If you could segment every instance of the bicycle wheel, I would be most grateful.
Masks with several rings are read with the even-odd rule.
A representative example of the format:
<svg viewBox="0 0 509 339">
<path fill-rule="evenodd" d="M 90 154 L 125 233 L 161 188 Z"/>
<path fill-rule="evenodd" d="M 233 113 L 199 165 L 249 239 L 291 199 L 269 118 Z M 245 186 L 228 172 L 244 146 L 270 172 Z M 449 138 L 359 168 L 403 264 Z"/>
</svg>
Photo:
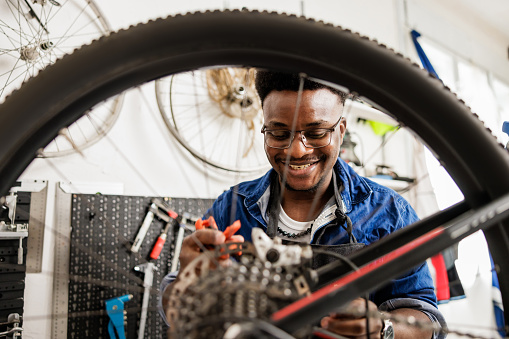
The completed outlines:
<svg viewBox="0 0 509 339">
<path fill-rule="evenodd" d="M 152 22 L 113 34 L 81 49 L 44 71 L 44 76 L 32 79 L 10 97 L 0 108 L 0 144 L 5 145 L 0 151 L 0 192 L 6 192 L 30 162 L 39 147 L 49 142 L 63 126 L 69 125 L 96 103 L 133 86 L 167 75 L 218 65 L 259 67 L 299 73 L 331 83 L 336 83 L 379 107 L 422 138 L 453 177 L 465 196 L 465 201 L 461 206 L 424 220 L 418 225 L 428 227 L 449 222 L 466 210 L 479 208 L 509 192 L 509 155 L 470 110 L 439 82 L 413 64 L 384 47 L 356 34 L 309 20 L 282 15 L 252 12 L 214 12 L 181 16 Z M 506 259 L 509 254 L 508 222 L 506 219 L 484 231 L 501 281 L 509 281 L 509 263 Z M 414 240 L 422 234 L 418 227 L 408 229 L 406 241 Z M 509 306 L 509 285 L 502 283 L 501 288 L 505 307 Z M 58 90 L 45 93 L 49 85 Z M 463 237 L 448 239 L 454 243 Z M 378 253 L 369 253 L 376 259 Z M 27 102 L 26 97 L 34 98 Z"/>
<path fill-rule="evenodd" d="M 103 35 L 109 34 L 111 28 L 94 1 L 76 0 L 54 1 L 35 1 L 7 0 L 0 5 L 0 47 L 0 103 L 9 94 L 29 78 L 34 76 L 48 65 L 53 63 L 67 53 Z M 41 157 L 52 157 L 66 155 L 83 149 L 94 143 L 106 133 L 115 122 L 121 107 L 122 98 L 118 97 L 103 104 L 87 113 L 85 117 L 76 122 L 70 127 L 62 130 L 58 137 L 43 151 L 39 153 Z"/>
<path fill-rule="evenodd" d="M 263 149 L 263 142 L 258 132 L 261 128 L 262 120 L 261 105 L 254 89 L 254 72 L 245 72 L 244 69 L 222 68 L 191 72 L 156 80 L 156 96 L 160 112 L 169 131 L 193 156 L 214 167 L 228 171 L 239 172 L 249 172 L 266 170 L 268 166 Z M 196 135 L 214 135 L 215 143 L 205 143 Z M 231 138 L 241 141 L 238 143 L 230 143 Z M 239 133 L 243 138 L 238 138 Z M 246 79 L 249 83 L 245 85 Z"/>
</svg>

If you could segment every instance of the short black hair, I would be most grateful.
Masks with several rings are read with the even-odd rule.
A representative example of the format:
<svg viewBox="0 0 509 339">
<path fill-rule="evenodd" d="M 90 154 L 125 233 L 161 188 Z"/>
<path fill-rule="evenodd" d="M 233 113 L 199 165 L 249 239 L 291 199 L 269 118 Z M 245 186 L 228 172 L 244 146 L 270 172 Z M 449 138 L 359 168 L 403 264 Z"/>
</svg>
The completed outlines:
<svg viewBox="0 0 509 339">
<path fill-rule="evenodd" d="M 300 86 L 301 79 L 301 75 L 294 73 L 287 73 L 264 70 L 256 70 L 255 86 L 263 106 L 264 99 L 274 90 L 279 91 L 298 91 Z M 340 98 L 341 104 L 345 102 L 347 95 L 345 92 L 318 82 L 313 81 L 307 78 L 304 78 L 303 85 L 303 90 L 309 90 L 328 89 Z"/>
</svg>

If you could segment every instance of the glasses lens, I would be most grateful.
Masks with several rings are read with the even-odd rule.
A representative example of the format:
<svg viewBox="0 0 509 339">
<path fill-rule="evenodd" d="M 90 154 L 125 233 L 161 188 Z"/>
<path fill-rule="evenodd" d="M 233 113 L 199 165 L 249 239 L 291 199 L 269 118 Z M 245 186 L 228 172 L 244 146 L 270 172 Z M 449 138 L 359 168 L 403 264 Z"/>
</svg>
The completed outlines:
<svg viewBox="0 0 509 339">
<path fill-rule="evenodd" d="M 287 130 L 276 130 L 272 131 L 265 131 L 264 133 L 267 146 L 275 148 L 285 148 L 289 147 L 290 144 L 292 139 L 291 134 L 291 132 Z"/>
<path fill-rule="evenodd" d="M 304 145 L 307 147 L 314 148 L 324 147 L 330 144 L 331 137 L 331 131 L 328 129 L 313 129 L 311 130 L 307 130 L 302 132 Z"/>
<path fill-rule="evenodd" d="M 309 148 L 317 148 L 324 147 L 330 144 L 331 136 L 331 131 L 328 129 L 313 129 L 311 130 L 301 131 L 301 138 L 304 145 Z M 293 139 L 291 131 L 285 130 L 275 130 L 271 131 L 264 131 L 266 145 L 273 148 L 277 148 L 284 149 L 289 147 Z"/>
</svg>

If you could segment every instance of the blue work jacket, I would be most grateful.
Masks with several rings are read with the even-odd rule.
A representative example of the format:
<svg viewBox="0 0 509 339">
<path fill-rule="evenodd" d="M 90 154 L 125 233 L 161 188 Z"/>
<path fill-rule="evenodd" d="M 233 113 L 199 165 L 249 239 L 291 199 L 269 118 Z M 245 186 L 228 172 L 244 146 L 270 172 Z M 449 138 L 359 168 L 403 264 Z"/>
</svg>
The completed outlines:
<svg viewBox="0 0 509 339">
<path fill-rule="evenodd" d="M 350 217 L 353 227 L 353 233 L 358 242 L 368 245 L 393 232 L 418 220 L 417 215 L 407 201 L 394 191 L 356 174 L 351 167 L 339 158 L 334 166 L 334 170 L 338 184 L 342 183 L 343 188 L 340 193 L 345 213 Z M 277 178 L 273 173 L 273 169 L 258 179 L 241 183 L 220 195 L 205 215 L 213 215 L 220 230 L 223 230 L 235 220 L 241 220 L 241 229 L 236 233 L 243 236 L 246 241 L 251 241 L 251 232 L 254 227 L 259 227 L 266 230 L 268 217 L 259 207 L 265 205 L 259 201 L 270 186 L 270 178 Z M 441 327 L 446 328 L 445 320 L 437 308 L 433 282 L 427 264 L 424 263 L 370 294 L 370 298 L 378 307 L 382 311 L 390 311 L 401 308 L 409 308 L 421 311 L 428 316 L 431 321 Z M 346 231 L 333 223 L 325 224 L 314 230 L 311 236 L 311 243 L 325 245 L 336 245 L 349 243 L 350 239 Z M 162 292 L 174 280 L 178 272 L 173 272 L 164 277 L 160 287 Z M 446 338 L 444 332 L 436 331 L 431 338 L 436 339 Z M 161 303 L 159 303 L 160 312 L 166 322 Z M 235 204 L 234 217 L 231 211 Z"/>
<path fill-rule="evenodd" d="M 343 188 L 340 193 L 345 209 L 345 213 L 350 217 L 353 227 L 353 233 L 358 242 L 368 245 L 401 228 L 418 220 L 416 213 L 406 200 L 393 190 L 360 176 L 346 163 L 338 157 L 333 169 L 339 182 L 343 182 Z M 246 241 L 251 241 L 251 232 L 254 227 L 267 228 L 266 218 L 261 214 L 267 212 L 261 210 L 258 202 L 270 185 L 273 169 L 260 178 L 238 184 L 219 196 L 207 213 L 214 216 L 220 230 L 223 230 L 235 220 L 241 220 L 241 229 L 236 233 L 243 236 Z M 403 276 L 394 280 L 386 286 L 371 294 L 370 299 L 379 306 L 389 300 L 399 298 L 411 298 L 425 302 L 436 308 L 436 299 L 433 282 L 427 264 L 423 263 Z M 330 227 L 326 224 L 315 230 L 311 236 L 311 244 L 334 245 L 345 244 L 349 242 L 348 234 L 343 228 L 336 226 Z M 234 217 L 231 215 L 235 203 Z"/>
</svg>

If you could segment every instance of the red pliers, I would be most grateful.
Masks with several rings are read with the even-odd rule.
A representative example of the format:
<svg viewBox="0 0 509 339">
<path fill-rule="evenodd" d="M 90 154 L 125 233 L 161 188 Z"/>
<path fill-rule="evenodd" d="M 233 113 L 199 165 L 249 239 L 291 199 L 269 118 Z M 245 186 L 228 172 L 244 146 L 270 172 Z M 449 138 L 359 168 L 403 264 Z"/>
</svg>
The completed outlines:
<svg viewBox="0 0 509 339">
<path fill-rule="evenodd" d="M 213 229 L 218 230 L 218 229 L 217 225 L 213 216 L 210 216 L 209 218 L 205 220 L 199 219 L 195 222 L 195 226 L 196 230 L 200 230 L 208 227 Z M 236 220 L 233 224 L 227 227 L 226 228 L 223 232 L 225 236 L 225 241 L 229 240 L 241 227 L 241 225 L 240 220 Z M 224 255 L 220 257 L 221 259 L 225 259 L 229 256 L 225 255 Z M 238 254 L 240 255 L 240 251 Z"/>
<path fill-rule="evenodd" d="M 217 225 L 213 216 L 210 216 L 209 218 L 205 220 L 199 219 L 195 222 L 195 226 L 196 230 L 198 230 L 203 229 L 208 227 L 211 228 L 218 230 L 218 229 Z M 225 240 L 229 240 L 241 227 L 241 224 L 239 220 L 237 220 L 231 225 L 226 228 L 223 232 L 225 236 Z"/>
</svg>

